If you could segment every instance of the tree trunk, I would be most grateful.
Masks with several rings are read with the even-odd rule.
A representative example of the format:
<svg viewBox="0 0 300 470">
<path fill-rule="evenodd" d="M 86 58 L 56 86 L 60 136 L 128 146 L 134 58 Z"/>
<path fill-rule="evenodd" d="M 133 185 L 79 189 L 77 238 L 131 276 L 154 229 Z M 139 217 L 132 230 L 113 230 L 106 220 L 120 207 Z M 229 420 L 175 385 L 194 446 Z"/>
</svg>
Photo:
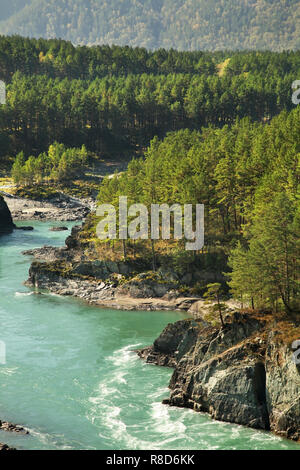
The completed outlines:
<svg viewBox="0 0 300 470">
<path fill-rule="evenodd" d="M 154 240 L 151 240 L 152 256 L 153 271 L 155 272 L 156 270 L 156 260 L 155 251 Z"/>
</svg>

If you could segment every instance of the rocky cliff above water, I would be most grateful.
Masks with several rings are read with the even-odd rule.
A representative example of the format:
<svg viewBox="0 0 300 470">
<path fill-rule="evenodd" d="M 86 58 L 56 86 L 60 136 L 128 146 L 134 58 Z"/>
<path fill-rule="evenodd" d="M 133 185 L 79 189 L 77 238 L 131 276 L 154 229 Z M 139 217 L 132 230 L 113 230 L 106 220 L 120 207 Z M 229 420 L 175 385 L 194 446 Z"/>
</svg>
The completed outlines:
<svg viewBox="0 0 300 470">
<path fill-rule="evenodd" d="M 149 363 L 175 368 L 170 384 L 170 397 L 163 402 L 172 406 L 192 408 L 196 411 L 209 413 L 214 419 L 248 426 L 254 428 L 273 431 L 281 436 L 300 441 L 300 369 L 292 360 L 291 340 L 285 342 L 282 333 L 282 324 L 275 324 L 267 318 L 256 318 L 252 315 L 235 313 L 232 318 L 227 318 L 226 328 L 222 330 L 208 325 L 201 320 L 186 320 L 168 326 L 151 347 L 138 351 L 139 356 Z M 296 334 L 299 329 L 287 322 L 288 327 Z"/>
<path fill-rule="evenodd" d="M 13 223 L 12 217 L 7 205 L 2 196 L 0 194 L 0 234 L 11 233 L 15 227 Z"/>
<path fill-rule="evenodd" d="M 13 448 L 12 448 L 5 444 L 0 443 L 0 451 L 14 451 L 17 449 Z"/>
</svg>

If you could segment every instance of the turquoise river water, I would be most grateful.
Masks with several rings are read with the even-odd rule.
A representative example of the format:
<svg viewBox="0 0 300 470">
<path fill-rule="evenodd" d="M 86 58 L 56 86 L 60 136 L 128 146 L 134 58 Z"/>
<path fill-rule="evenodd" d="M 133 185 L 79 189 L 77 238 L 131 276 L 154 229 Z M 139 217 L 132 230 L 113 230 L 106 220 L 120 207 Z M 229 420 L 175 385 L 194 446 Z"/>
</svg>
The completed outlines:
<svg viewBox="0 0 300 470">
<path fill-rule="evenodd" d="M 172 370 L 144 364 L 132 350 L 139 347 L 150 345 L 167 324 L 184 318 L 184 314 L 168 312 L 122 312 L 91 307 L 76 299 L 60 297 L 52 294 L 34 295 L 31 290 L 21 284 L 28 276 L 30 257 L 21 255 L 21 251 L 47 244 L 62 246 L 67 232 L 50 232 L 49 228 L 53 223 L 32 222 L 35 228 L 33 232 L 17 231 L 0 239 L 0 340 L 6 343 L 6 363 L 0 366 L 0 418 L 23 425 L 31 432 L 26 436 L 0 431 L 0 441 L 22 449 L 112 449 L 116 450 L 135 449 L 171 450 L 220 449 L 300 449 L 299 445 L 276 437 L 269 433 L 261 432 L 234 425 L 212 421 L 207 415 L 187 410 L 171 408 L 161 404 L 162 399 L 168 396 L 168 384 Z"/>
</svg>

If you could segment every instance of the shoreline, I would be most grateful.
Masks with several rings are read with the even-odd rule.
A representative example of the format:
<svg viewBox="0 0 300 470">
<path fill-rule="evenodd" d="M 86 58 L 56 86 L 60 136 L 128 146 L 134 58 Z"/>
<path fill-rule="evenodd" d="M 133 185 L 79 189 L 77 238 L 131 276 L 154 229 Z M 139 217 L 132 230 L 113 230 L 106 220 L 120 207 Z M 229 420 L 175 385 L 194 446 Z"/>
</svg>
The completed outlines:
<svg viewBox="0 0 300 470">
<path fill-rule="evenodd" d="M 29 435 L 30 434 L 28 430 L 19 425 L 16 425 L 12 423 L 0 420 L 0 431 L 3 431 L 13 433 L 17 433 L 25 435 Z M 9 446 L 0 442 L 0 451 L 16 451 L 17 449 Z"/>
<path fill-rule="evenodd" d="M 173 373 L 169 384 L 170 394 L 168 399 L 163 400 L 163 404 L 174 407 L 191 409 L 196 412 L 203 412 L 210 415 L 214 420 L 236 424 L 255 429 L 263 430 L 300 444 L 300 409 L 299 405 L 300 381 L 296 365 L 292 363 L 290 347 L 280 339 L 280 329 L 264 319 L 263 315 L 255 317 L 243 312 L 237 312 L 230 318 L 226 318 L 225 329 L 214 328 L 201 320 L 184 320 L 168 325 L 151 346 L 135 350 L 139 357 L 147 363 L 164 367 L 172 367 Z"/>
<path fill-rule="evenodd" d="M 31 264 L 29 271 L 29 278 L 23 283 L 28 287 L 32 288 L 36 294 L 43 294 L 49 292 L 59 295 L 77 298 L 92 306 L 128 311 L 165 311 L 186 312 L 194 318 L 204 318 L 215 302 L 205 300 L 198 296 L 183 295 L 176 291 L 172 283 L 162 283 L 145 279 L 146 273 L 140 273 L 137 280 L 130 280 L 123 285 L 123 275 L 113 273 L 114 269 L 121 271 L 126 263 L 115 263 L 103 262 L 95 262 L 96 267 L 92 264 L 87 266 L 79 260 L 75 260 L 78 253 L 68 248 L 57 248 L 49 246 L 22 252 L 23 256 L 32 256 L 34 260 Z M 224 302 L 227 307 L 227 313 L 231 312 L 242 307 L 239 301 L 230 300 Z M 64 273 L 67 264 L 71 265 L 70 272 Z M 91 277 L 91 272 L 94 268 L 96 270 L 95 277 Z M 86 271 L 90 271 L 90 276 L 83 275 Z M 73 240 L 72 233 L 66 240 Z"/>
<path fill-rule="evenodd" d="M 169 386 L 171 390 L 170 398 L 162 402 L 167 405 L 208 413 L 216 420 L 238 424 L 251 428 L 265 430 L 294 441 L 300 440 L 300 376 L 296 364 L 293 365 L 290 335 L 298 333 L 298 328 L 282 316 L 277 318 L 270 313 L 254 312 L 243 313 L 235 301 L 227 301 L 227 309 L 224 313 L 225 327 L 213 326 L 205 317 L 212 304 L 198 297 L 182 297 L 175 291 L 172 282 L 168 282 L 165 272 L 163 283 L 156 277 L 149 278 L 145 272 L 131 278 L 130 269 L 125 283 L 120 272 L 125 267 L 120 263 L 74 260 L 75 255 L 80 253 L 80 247 L 71 248 L 67 247 L 58 249 L 47 247 L 22 253 L 36 257 L 29 270 L 29 278 L 25 284 L 40 291 L 46 290 L 56 294 L 80 298 L 91 305 L 119 310 L 168 310 L 186 312 L 191 317 L 167 326 L 151 346 L 135 352 L 148 363 L 173 368 L 174 372 Z M 80 230 L 77 226 L 69 238 L 73 243 Z M 157 296 L 149 296 L 149 292 L 160 292 Z M 282 331 L 288 330 L 282 338 Z"/>
<path fill-rule="evenodd" d="M 2 192 L 3 197 L 11 213 L 14 222 L 30 220 L 68 222 L 82 220 L 94 209 L 95 203 L 92 198 L 80 199 L 68 196 L 63 193 L 59 193 L 59 196 L 48 200 L 35 200 L 18 197 Z"/>
<path fill-rule="evenodd" d="M 189 408 L 210 414 L 215 420 L 239 424 L 248 427 L 270 431 L 280 436 L 296 441 L 300 440 L 299 413 L 300 381 L 290 360 L 290 351 L 288 346 L 282 344 L 278 337 L 280 333 L 265 314 L 258 319 L 237 311 L 237 306 L 234 302 L 227 305 L 228 310 L 225 314 L 226 329 L 222 329 L 210 326 L 204 319 L 208 307 L 207 302 L 198 297 L 181 297 L 164 284 L 166 292 L 159 297 L 144 296 L 150 287 L 140 273 L 142 281 L 138 287 L 134 285 L 136 296 L 124 295 L 124 288 L 108 274 L 105 280 L 93 278 L 84 275 L 87 266 L 74 262 L 74 256 L 80 256 L 80 248 L 73 244 L 81 227 L 76 227 L 68 238 L 65 248 L 44 247 L 23 252 L 24 255 L 33 256 L 35 260 L 31 265 L 28 279 L 24 284 L 35 289 L 36 294 L 43 294 L 44 290 L 57 294 L 81 299 L 90 305 L 119 310 L 162 310 L 185 312 L 193 318 L 184 320 L 168 325 L 153 345 L 135 352 L 148 363 L 163 366 L 172 367 L 174 371 L 170 384 L 171 393 L 169 399 L 164 400 L 163 404 L 183 408 Z M 109 263 L 98 262 L 97 268 L 100 272 L 110 267 Z M 71 271 L 64 272 L 65 267 L 58 263 L 71 263 Z M 151 289 L 163 288 L 152 282 Z M 282 364 L 278 364 L 278 354 L 281 358 Z M 114 271 L 119 280 L 122 276 Z M 282 405 L 282 396 L 286 397 Z M 118 263 L 113 264 L 119 269 Z"/>
</svg>

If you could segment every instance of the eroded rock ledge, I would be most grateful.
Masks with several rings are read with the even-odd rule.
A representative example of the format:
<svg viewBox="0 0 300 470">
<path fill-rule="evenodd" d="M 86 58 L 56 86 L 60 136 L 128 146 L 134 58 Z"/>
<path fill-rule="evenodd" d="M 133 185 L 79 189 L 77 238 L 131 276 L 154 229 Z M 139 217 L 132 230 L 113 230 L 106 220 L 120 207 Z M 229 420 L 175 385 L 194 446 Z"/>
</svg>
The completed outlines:
<svg viewBox="0 0 300 470">
<path fill-rule="evenodd" d="M 207 325 L 201 320 L 187 320 L 168 325 L 151 347 L 137 351 L 140 357 L 149 363 L 175 368 L 170 384 L 171 394 L 163 403 L 173 406 L 192 408 L 196 411 L 209 413 L 214 419 L 266 430 L 270 430 L 284 437 L 295 440 L 300 440 L 300 371 L 292 360 L 291 344 L 284 343 L 280 328 L 263 318 L 255 318 L 249 314 L 235 313 L 231 318 L 227 317 L 226 328 L 222 330 Z"/>
<path fill-rule="evenodd" d="M 0 430 L 3 431 L 17 433 L 25 435 L 28 435 L 30 432 L 21 426 L 13 424 L 9 422 L 3 421 L 0 420 Z M 1 443 L 0 444 L 0 451 L 18 450 L 15 448 L 9 447 L 8 445 Z"/>
<path fill-rule="evenodd" d="M 181 276 L 177 273 L 162 268 L 156 273 L 149 271 L 150 267 L 139 261 L 118 261 L 91 259 L 85 255 L 86 247 L 81 246 L 80 235 L 82 226 L 75 226 L 66 240 L 66 246 L 62 248 L 47 246 L 23 252 L 24 255 L 33 256 L 35 260 L 31 265 L 26 285 L 34 287 L 39 291 L 46 290 L 56 294 L 77 297 L 91 304 L 109 308 L 128 310 L 167 310 L 190 311 L 194 317 L 205 312 L 205 307 L 198 296 L 188 293 L 182 293 L 180 289 L 187 281 L 187 275 Z M 205 272 L 204 276 L 211 274 Z"/>
<path fill-rule="evenodd" d="M 199 298 L 181 296 L 171 291 L 178 285 L 178 280 L 171 275 L 167 278 L 165 274 L 157 274 L 154 278 L 151 274 L 143 272 L 144 266 L 137 262 L 110 261 L 92 260 L 85 256 L 77 236 L 81 230 L 81 226 L 74 226 L 71 234 L 66 240 L 66 248 L 56 248 L 49 246 L 23 252 L 24 255 L 34 256 L 35 260 L 31 265 L 26 285 L 34 287 L 40 291 L 45 290 L 61 295 L 77 297 L 91 304 L 109 308 L 128 310 L 174 310 L 187 311 Z"/>
</svg>

